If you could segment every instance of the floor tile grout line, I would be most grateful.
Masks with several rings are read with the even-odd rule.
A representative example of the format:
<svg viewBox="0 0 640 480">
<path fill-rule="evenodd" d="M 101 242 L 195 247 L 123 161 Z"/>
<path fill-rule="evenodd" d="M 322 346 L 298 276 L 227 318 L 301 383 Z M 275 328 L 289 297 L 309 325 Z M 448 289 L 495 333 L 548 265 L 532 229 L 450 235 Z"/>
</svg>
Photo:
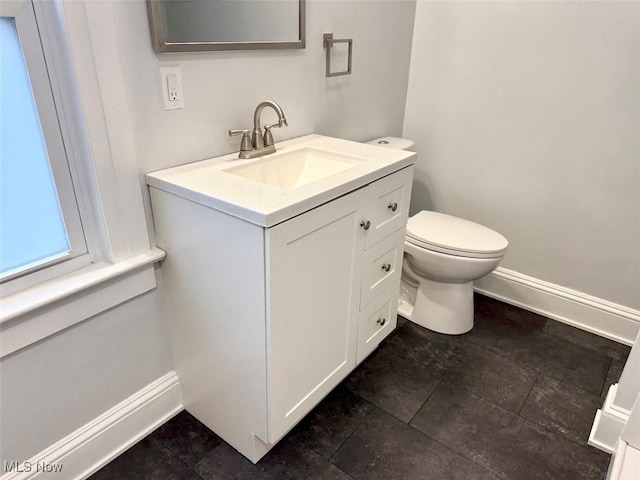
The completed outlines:
<svg viewBox="0 0 640 480">
<path fill-rule="evenodd" d="M 498 473 L 478 463 L 473 459 L 468 457 L 462 452 L 452 447 L 447 445 L 438 439 L 434 437 L 427 432 L 421 430 L 410 424 L 407 425 L 413 429 L 413 430 L 444 447 L 446 449 L 462 457 L 475 465 L 492 474 L 500 478 L 505 478 Z"/>
<path fill-rule="evenodd" d="M 550 336 L 563 341 L 590 351 L 603 356 L 614 358 L 612 356 L 595 349 L 569 339 L 560 336 L 547 331 L 545 329 L 550 323 L 548 322 L 556 322 L 576 329 L 580 331 L 611 342 L 617 345 L 625 345 L 622 344 L 579 328 L 550 318 L 538 313 L 530 311 L 524 308 L 515 306 L 505 302 L 503 302 L 483 294 L 478 294 L 478 295 L 514 308 L 526 311 L 541 318 L 544 322 L 540 328 L 536 328 L 531 331 L 538 331 L 547 336 Z"/>
<path fill-rule="evenodd" d="M 433 394 L 437 388 L 445 379 L 440 379 L 437 385 L 422 404 L 416 413 L 408 423 L 398 418 L 391 413 L 361 397 L 356 392 L 351 392 L 355 394 L 360 398 L 374 407 L 351 433 L 341 444 L 331 456 L 328 460 L 334 465 L 336 465 L 331 460 L 340 449 L 362 424 L 365 420 L 377 410 L 408 426 L 423 436 L 439 444 L 449 451 L 459 455 L 475 465 L 492 474 L 500 478 L 504 478 L 500 474 L 489 469 L 484 466 L 477 463 L 472 459 L 467 457 L 462 453 L 448 446 L 437 439 L 413 426 L 410 423 L 428 400 Z"/>
<path fill-rule="evenodd" d="M 428 400 L 433 394 L 441 383 L 446 380 L 441 378 L 438 383 L 414 415 L 409 422 L 405 422 L 389 412 L 379 407 L 365 399 L 361 398 L 368 403 L 370 403 L 374 408 L 360 423 L 349 436 L 332 455 L 329 459 L 333 458 L 338 451 L 368 417 L 373 414 L 374 411 L 379 410 L 383 413 L 404 424 L 420 434 L 441 445 L 448 450 L 462 457 L 486 471 L 500 478 L 502 478 L 499 473 L 493 471 L 477 463 L 472 459 L 467 457 L 462 453 L 448 446 L 442 442 L 412 425 L 411 423 L 417 414 L 424 406 Z M 489 401 L 482 397 L 485 401 Z"/>
<path fill-rule="evenodd" d="M 607 389 L 607 379 L 609 378 L 609 374 L 611 369 L 613 365 L 614 360 L 613 357 L 609 357 L 611 358 L 609 365 L 607 369 L 607 372 L 605 376 L 602 388 L 600 390 L 600 396 L 601 398 L 603 394 L 606 387 Z"/>
<path fill-rule="evenodd" d="M 355 480 L 353 476 L 352 476 L 337 465 L 331 461 L 331 459 L 335 453 L 335 452 L 328 458 L 326 458 L 319 452 L 312 448 L 305 445 L 301 442 L 296 442 L 298 446 L 316 454 L 323 460 L 342 472 L 349 478 Z M 344 441 L 336 451 L 343 445 Z M 357 429 L 360 424 L 355 428 Z M 367 414 L 366 418 L 370 414 Z M 349 437 L 352 435 L 350 433 Z M 259 463 L 260 459 L 258 462 Z"/>
<path fill-rule="evenodd" d="M 531 395 L 532 392 L 539 380 L 542 373 L 542 372 L 538 371 L 536 378 L 532 384 L 527 395 L 524 400 L 517 413 L 515 414 L 520 417 L 521 417 L 521 413 L 528 400 Z"/>
<path fill-rule="evenodd" d="M 198 473 L 195 469 L 196 468 L 190 468 L 190 471 L 199 479 L 206 480 L 205 478 Z"/>
<path fill-rule="evenodd" d="M 546 334 L 575 345 L 583 347 L 591 351 L 617 360 L 624 361 L 608 353 L 604 353 L 598 349 L 576 342 L 571 339 L 560 336 L 548 331 L 541 330 Z M 629 349 L 632 348 L 624 344 L 596 334 L 579 328 L 569 324 L 555 320 L 552 321 L 559 323 L 568 327 L 573 328 L 585 333 L 614 344 L 623 346 Z M 545 323 L 545 327 L 548 325 Z"/>
<path fill-rule="evenodd" d="M 378 407 L 367 400 L 361 397 L 355 392 L 350 392 L 352 393 L 373 407 L 370 412 L 367 413 L 364 417 L 358 424 L 340 444 L 326 460 L 334 464 L 331 460 L 340 449 L 352 436 L 355 432 L 364 422 Z M 380 409 L 383 411 L 385 410 Z"/>
<path fill-rule="evenodd" d="M 589 449 L 595 447 L 592 447 L 586 443 L 581 443 L 577 442 L 555 430 L 553 430 L 531 419 L 522 416 L 518 413 L 509 410 L 484 397 L 480 394 L 467 389 L 463 386 L 452 383 L 446 379 L 443 379 L 439 382 L 438 387 L 443 381 L 470 394 L 480 398 L 491 405 L 500 409 L 507 413 L 515 416 L 521 419 L 528 424 L 534 426 L 541 428 L 550 434 L 568 441 L 580 447 Z M 408 425 L 421 432 L 428 435 L 409 423 Z M 381 409 L 384 413 L 389 413 L 387 412 Z M 430 436 L 430 437 L 437 441 L 436 439 Z M 434 391 L 430 396 L 435 392 L 435 388 Z M 420 407 L 424 406 L 424 404 Z"/>
<path fill-rule="evenodd" d="M 492 349 L 464 338 L 464 336 L 460 336 L 461 340 L 467 343 L 499 356 L 507 360 L 509 360 L 517 364 L 518 366 L 532 370 L 547 376 L 555 380 L 563 382 L 590 395 L 598 396 L 602 395 L 587 390 L 578 385 L 576 385 L 557 378 L 551 374 L 511 356 L 501 351 L 492 350 Z M 613 359 L 613 357 L 595 352 L 595 353 L 604 358 L 609 359 L 610 363 L 607 369 L 607 374 Z M 606 374 L 604 380 L 606 383 Z M 591 350 L 590 353 L 594 353 Z"/>
<path fill-rule="evenodd" d="M 567 436 L 562 434 L 559 432 L 536 422 L 535 421 L 525 417 L 517 416 L 520 418 L 526 423 L 532 426 L 540 428 L 545 431 L 546 434 L 565 440 L 579 447 L 584 450 L 589 450 L 594 449 L 596 450 L 604 455 L 610 455 L 592 446 L 587 443 L 579 443 Z"/>
<path fill-rule="evenodd" d="M 209 454 L 219 446 L 214 447 L 211 451 L 206 454 L 192 466 L 190 465 L 162 439 L 154 437 L 153 440 L 157 442 L 161 445 L 165 447 L 172 456 L 176 458 L 190 470 L 191 470 L 205 458 Z M 176 417 L 172 417 L 172 418 L 151 432 L 143 438 L 150 438 L 156 432 L 164 425 Z"/>
<path fill-rule="evenodd" d="M 422 403 L 408 422 L 402 422 L 408 424 L 406 425 L 410 425 L 411 423 L 427 402 L 433 395 L 434 393 L 441 384 L 441 383 L 446 380 L 444 378 L 440 378 L 437 383 L 433 389 Z"/>
<path fill-rule="evenodd" d="M 611 359 L 615 358 L 611 355 L 598 350 L 579 343 L 577 343 L 554 334 L 540 329 L 541 334 L 545 335 L 545 336 L 554 338 L 570 344 L 575 347 L 578 347 L 585 350 L 594 355 Z M 576 329 L 581 330 L 577 327 L 571 327 Z"/>
<path fill-rule="evenodd" d="M 428 400 L 432 396 L 434 392 L 443 380 L 447 380 L 444 376 L 440 375 L 433 375 L 432 379 L 437 382 L 435 386 L 420 405 L 420 406 L 408 421 L 402 419 L 397 417 L 393 412 L 390 412 L 385 409 L 374 404 L 358 394 L 357 392 L 351 391 L 347 386 L 346 388 L 360 398 L 373 406 L 388 414 L 392 416 L 398 420 L 406 424 L 409 424 Z M 400 362 L 404 360 L 394 352 L 390 351 L 387 354 L 393 357 Z"/>
<path fill-rule="evenodd" d="M 501 357 L 505 359 L 510 360 L 520 365 L 528 368 L 534 370 L 538 371 L 538 370 L 512 357 L 501 351 L 492 350 L 484 345 L 474 342 L 467 338 L 467 334 L 456 336 L 458 338 L 463 342 L 469 345 L 471 345 Z M 430 332 L 449 337 L 449 335 L 439 333 L 428 329 L 417 324 L 412 324 L 418 327 L 430 331 Z M 411 322 L 409 319 L 407 322 Z"/>
<path fill-rule="evenodd" d="M 521 412 L 536 384 L 543 375 L 545 375 L 570 387 L 578 390 L 596 398 L 598 396 L 593 393 L 589 392 L 578 386 L 572 383 L 557 379 L 551 375 L 529 365 L 525 364 L 518 360 L 508 356 L 504 355 L 482 346 L 465 340 L 467 343 L 487 351 L 487 352 L 501 357 L 520 366 L 524 366 L 528 369 L 536 372 L 536 377 L 522 405 L 517 413 L 495 403 L 491 400 L 476 392 L 473 392 L 442 377 L 437 385 L 421 406 L 416 413 L 408 423 L 412 427 L 417 430 L 411 423 L 417 414 L 442 382 L 444 381 L 473 394 L 492 404 L 521 419 L 528 424 L 541 429 L 549 434 L 568 442 L 584 450 L 590 450 L 589 444 L 577 442 L 573 439 L 534 421 L 520 415 Z M 402 421 L 389 412 L 381 408 L 377 407 L 383 412 L 392 416 L 398 420 Z M 608 357 L 611 365 L 613 358 L 605 355 L 599 354 L 602 356 Z M 453 450 L 465 457 L 463 453 Z M 431 438 L 435 441 L 437 440 L 427 434 Z M 469 458 L 467 459 L 478 465 Z M 395 354 L 392 356 L 399 358 Z M 444 444 L 446 448 L 451 448 Z M 498 474 L 488 470 L 493 474 Z M 561 338 L 558 339 L 565 341 Z M 480 467 L 484 468 L 481 464 Z"/>
<path fill-rule="evenodd" d="M 460 451 L 457 449 L 444 443 L 427 432 L 421 430 L 413 425 L 409 424 L 411 428 L 432 440 L 440 444 L 451 451 L 459 455 L 478 466 L 500 478 L 506 478 L 498 473 L 478 463 L 473 459 L 467 456 L 464 451 Z M 542 428 L 548 436 L 549 435 L 562 439 L 584 450 L 590 450 L 594 448 L 587 444 L 580 444 L 563 435 L 556 431 L 546 428 L 527 418 L 516 415 L 520 419 L 524 422 L 535 427 Z M 493 405 L 498 407 L 513 415 L 515 414 L 497 405 L 493 404 Z M 478 396 L 478 395 L 463 388 L 458 387 L 474 395 Z M 487 402 L 487 400 L 480 396 Z"/>
<path fill-rule="evenodd" d="M 465 391 L 465 392 L 481 399 L 495 407 L 496 407 L 512 415 L 519 416 L 518 414 L 508 409 L 503 406 L 496 403 L 492 400 L 485 397 L 481 394 L 477 392 L 470 390 L 463 385 L 457 384 L 445 378 L 444 378 L 439 382 L 438 387 L 443 381 L 450 385 L 461 390 Z M 432 396 L 435 391 L 435 388 L 434 391 L 430 396 Z M 420 407 L 424 406 L 424 404 Z"/>
<path fill-rule="evenodd" d="M 443 381 L 462 389 L 479 397 L 494 405 L 514 414 L 518 415 L 521 409 L 516 413 L 496 403 L 491 399 L 486 397 L 480 393 L 472 391 L 459 384 L 447 377 L 448 369 L 445 369 L 444 375 L 434 376 L 434 379 L 439 379 L 438 383 L 431 392 L 416 412 L 408 422 L 404 422 L 402 419 L 397 419 L 403 422 L 409 424 L 433 394 L 438 387 Z M 489 353 L 497 356 L 515 364 L 517 367 L 523 367 L 536 373 L 536 377 L 523 403 L 526 401 L 538 378 L 543 372 L 528 365 L 525 365 L 514 359 L 502 355 L 489 349 L 486 349 L 473 343 L 469 342 L 470 345 L 475 346 Z M 383 409 L 382 410 L 397 418 L 394 414 Z M 390 351 L 390 355 L 399 358 L 396 354 Z"/>
<path fill-rule="evenodd" d="M 168 451 L 185 465 L 191 470 L 197 465 L 208 455 L 216 449 L 218 445 L 208 452 L 201 458 L 196 462 L 195 462 L 193 466 L 188 464 L 183 458 L 168 445 L 161 439 L 157 439 Z"/>
<path fill-rule="evenodd" d="M 602 352 L 598 350 L 591 348 L 579 343 L 573 342 L 569 340 L 549 332 L 545 331 L 544 327 L 539 329 L 533 329 L 532 332 L 538 332 L 546 337 L 550 337 L 570 344 L 573 346 L 588 351 L 584 353 L 594 354 L 601 357 L 610 358 L 615 358 L 610 355 Z M 482 345 L 473 342 L 464 337 L 466 336 L 461 334 L 460 338 L 464 341 L 475 345 L 481 348 L 487 348 Z M 571 327 L 577 329 L 579 327 Z M 548 321 L 551 319 L 545 319 Z M 494 352 L 500 354 L 502 353 Z M 545 324 L 546 327 L 546 321 Z"/>
<path fill-rule="evenodd" d="M 217 445 L 204 456 L 195 464 L 190 468 L 193 470 L 197 473 L 198 472 L 194 469 L 199 465 L 209 456 L 216 450 L 221 447 L 221 446 L 226 444 L 232 448 L 234 448 L 223 439 L 221 439 L 221 442 Z M 200 476 L 199 473 L 198 476 Z"/>
<path fill-rule="evenodd" d="M 547 376 L 547 377 L 552 379 L 565 385 L 580 391 L 585 394 L 590 395 L 597 398 L 600 398 L 600 395 L 589 391 L 579 386 L 572 383 L 566 382 L 562 379 L 556 377 L 549 373 L 540 370 L 541 375 Z M 606 376 L 605 379 L 606 382 Z"/>
<path fill-rule="evenodd" d="M 191 466 L 184 460 L 180 456 L 172 447 L 161 438 L 154 437 L 154 440 L 159 442 L 164 446 L 190 469 L 192 470 L 223 443 L 226 443 L 225 440 L 220 437 L 214 432 L 211 430 L 216 436 L 219 440 L 215 447 L 214 447 L 208 451 Z M 159 426 L 154 430 L 147 435 L 147 437 L 151 437 L 155 433 L 161 428 L 176 418 L 175 416 L 166 422 Z M 188 411 L 185 410 L 183 411 L 191 415 Z M 206 425 L 202 424 L 206 428 L 210 430 Z"/>
<path fill-rule="evenodd" d="M 533 419 L 526 417 L 521 414 L 523 409 L 533 390 L 541 375 L 546 375 L 542 372 L 539 372 L 539 374 L 531 388 L 528 395 L 519 411 L 518 410 L 517 416 L 522 419 L 526 422 L 537 427 L 541 428 L 547 432 L 553 434 L 573 443 L 578 446 L 583 447 L 591 447 L 588 443 L 584 443 L 577 441 L 573 438 L 567 435 L 565 435 L 556 430 Z M 557 379 L 553 379 L 557 381 Z M 580 390 L 584 392 L 584 390 Z"/>
<path fill-rule="evenodd" d="M 528 364 L 501 351 L 494 350 L 482 344 L 479 344 L 465 338 L 465 334 L 458 337 L 462 341 L 469 345 L 474 346 L 480 349 L 514 363 L 518 367 L 530 370 L 535 372 L 539 375 L 541 374 L 574 388 L 575 388 L 589 395 L 600 397 L 602 392 L 602 387 L 599 394 L 589 391 L 575 384 L 556 377 L 551 373 L 546 372 L 532 365 Z M 600 356 L 610 359 L 610 365 L 611 365 L 613 358 L 607 355 L 600 354 Z M 439 377 L 446 380 L 444 376 Z M 416 324 L 417 327 L 424 328 Z M 606 382 L 606 374 L 605 376 L 604 382 Z M 407 322 L 411 322 L 408 319 Z M 560 340 L 564 340 L 561 337 Z"/>
</svg>

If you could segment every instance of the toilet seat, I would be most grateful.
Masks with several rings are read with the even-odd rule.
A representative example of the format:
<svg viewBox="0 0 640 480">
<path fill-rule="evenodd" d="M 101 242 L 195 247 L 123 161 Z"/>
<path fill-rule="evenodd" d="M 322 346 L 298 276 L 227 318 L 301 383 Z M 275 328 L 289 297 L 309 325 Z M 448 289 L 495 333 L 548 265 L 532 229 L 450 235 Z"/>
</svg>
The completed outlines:
<svg viewBox="0 0 640 480">
<path fill-rule="evenodd" d="M 406 241 L 419 247 L 445 254 L 473 258 L 493 258 L 502 257 L 508 246 L 508 241 L 504 236 L 488 228 L 473 222 L 441 213 L 430 211 L 422 211 L 408 219 L 406 231 Z"/>
</svg>

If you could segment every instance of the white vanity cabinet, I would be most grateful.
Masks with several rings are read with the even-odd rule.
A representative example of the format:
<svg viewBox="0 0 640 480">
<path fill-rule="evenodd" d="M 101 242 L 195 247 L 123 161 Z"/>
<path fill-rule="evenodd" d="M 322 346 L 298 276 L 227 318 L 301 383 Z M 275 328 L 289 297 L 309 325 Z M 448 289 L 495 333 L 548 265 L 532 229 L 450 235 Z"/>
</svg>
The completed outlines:
<svg viewBox="0 0 640 480">
<path fill-rule="evenodd" d="M 367 356 L 395 326 L 404 237 L 414 167 L 410 165 L 274 226 L 260 226 L 151 185 L 151 194 L 158 246 L 168 251 L 161 270 L 171 325 L 175 367 L 179 377 L 186 409 L 252 461 L 256 462 Z"/>
<path fill-rule="evenodd" d="M 413 167 L 408 167 L 356 191 L 266 230 L 267 362 L 269 421 L 268 442 L 276 442 L 307 413 L 395 328 L 399 282 L 402 265 L 404 234 L 409 202 Z M 382 239 L 369 248 L 365 248 L 371 238 Z M 392 212 L 388 204 L 397 205 Z"/>
</svg>

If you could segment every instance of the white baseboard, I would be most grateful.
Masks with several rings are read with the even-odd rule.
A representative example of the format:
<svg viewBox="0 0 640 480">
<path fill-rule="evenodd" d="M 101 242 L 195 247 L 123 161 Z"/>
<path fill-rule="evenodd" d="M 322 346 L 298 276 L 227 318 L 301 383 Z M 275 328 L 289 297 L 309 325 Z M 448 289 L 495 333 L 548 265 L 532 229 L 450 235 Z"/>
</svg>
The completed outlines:
<svg viewBox="0 0 640 480">
<path fill-rule="evenodd" d="M 630 412 L 619 407 L 614 404 L 617 388 L 617 383 L 610 387 L 602 408 L 597 411 L 588 440 L 588 444 L 608 453 L 614 453 L 622 432 L 629 418 Z"/>
<path fill-rule="evenodd" d="M 617 446 L 611 461 L 607 475 L 607 480 L 638 480 L 638 472 L 640 472 L 640 451 L 622 440 L 621 439 Z"/>
<path fill-rule="evenodd" d="M 478 292 L 508 303 L 627 345 L 632 345 L 640 329 L 640 311 L 617 304 L 513 271 L 499 267 L 494 272 L 483 278 L 474 282 L 474 288 Z"/>
<path fill-rule="evenodd" d="M 3 475 L 0 480 L 26 480 L 85 479 L 183 409 L 180 385 L 176 373 L 172 371 L 148 385 L 95 419 L 26 461 L 16 466 L 14 470 Z M 57 473 L 55 468 L 62 468 Z"/>
</svg>

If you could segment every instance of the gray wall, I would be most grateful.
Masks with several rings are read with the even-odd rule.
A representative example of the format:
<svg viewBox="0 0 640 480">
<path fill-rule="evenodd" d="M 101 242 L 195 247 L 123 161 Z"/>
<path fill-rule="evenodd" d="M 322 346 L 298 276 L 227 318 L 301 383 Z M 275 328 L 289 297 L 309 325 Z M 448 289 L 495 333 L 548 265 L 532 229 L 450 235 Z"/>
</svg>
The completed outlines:
<svg viewBox="0 0 640 480">
<path fill-rule="evenodd" d="M 406 95 L 415 1 L 338 1 L 312 0 L 307 2 L 307 48 L 302 50 L 282 50 L 155 55 L 151 47 L 146 8 L 142 0 L 131 2 L 117 2 L 114 6 L 120 31 L 122 57 L 130 109 L 134 122 L 140 170 L 144 172 L 190 162 L 239 150 L 239 137 L 229 138 L 226 131 L 231 128 L 252 128 L 255 106 L 262 100 L 271 99 L 279 103 L 287 116 L 289 127 L 272 130 L 276 141 L 314 132 L 358 140 L 365 140 L 377 135 L 401 133 Z M 332 31 L 337 38 L 354 38 L 353 75 L 325 79 L 322 35 Z M 165 112 L 162 108 L 158 68 L 161 64 L 181 66 L 186 108 Z M 272 111 L 266 110 L 263 121 L 276 118 Z"/>
<path fill-rule="evenodd" d="M 160 291 L 154 290 L 4 358 L 0 363 L 1 384 L 0 397 L 0 466 L 3 461 L 25 460 L 51 445 L 171 370 L 172 364 L 168 330 L 163 309 L 164 301 Z"/>
<path fill-rule="evenodd" d="M 148 172 L 212 157 L 239 150 L 239 137 L 229 138 L 228 129 L 252 129 L 254 109 L 261 100 L 270 99 L 280 103 L 288 120 L 289 127 L 272 129 L 276 142 L 310 133 L 318 133 L 361 141 L 388 134 L 401 135 L 405 104 L 415 8 L 415 1 L 339 1 L 311 0 L 307 2 L 307 48 L 302 50 L 281 50 L 155 55 L 151 46 L 146 7 L 142 0 L 128 2 L 115 2 L 114 8 L 119 29 L 120 47 L 130 111 L 134 125 L 139 168 L 141 172 Z M 324 32 L 333 32 L 336 38 L 353 38 L 353 75 L 325 78 L 325 57 L 322 38 Z M 185 109 L 163 111 L 158 66 L 181 66 Z M 263 122 L 275 120 L 275 114 L 269 109 L 263 113 Z M 145 205 L 150 213 L 148 197 Z"/>
<path fill-rule="evenodd" d="M 401 133 L 406 95 L 415 1 L 335 1 L 312 0 L 307 3 L 307 50 L 245 52 L 226 52 L 156 56 L 152 51 L 146 6 L 143 0 L 113 3 L 122 71 L 127 90 L 128 107 L 133 123 L 141 187 L 148 197 L 143 181 L 143 173 L 238 150 L 239 138 L 228 139 L 228 128 L 251 128 L 254 107 L 263 99 L 274 99 L 284 108 L 290 127 L 273 131 L 276 141 L 315 132 L 357 140 L 365 140 L 375 136 Z M 0 364 L 2 378 L 0 440 L 0 459 L 24 460 L 57 441 L 172 369 L 171 353 L 161 290 L 149 293 L 5 358 Z M 354 38 L 353 76 L 330 79 L 324 78 L 324 51 L 321 38 L 324 32 Z M 178 65 L 182 68 L 185 108 L 181 110 L 163 111 L 158 65 Z M 271 112 L 265 112 L 264 121 L 271 119 Z M 151 222 L 148 198 L 146 207 Z"/>
<path fill-rule="evenodd" d="M 640 309 L 640 73 L 640 2 L 436 2 L 418 1 L 404 135 L 417 141 L 418 161 L 412 209 L 433 209 L 473 220 L 496 229 L 509 239 L 510 247 L 502 267 L 636 309 Z"/>
</svg>

